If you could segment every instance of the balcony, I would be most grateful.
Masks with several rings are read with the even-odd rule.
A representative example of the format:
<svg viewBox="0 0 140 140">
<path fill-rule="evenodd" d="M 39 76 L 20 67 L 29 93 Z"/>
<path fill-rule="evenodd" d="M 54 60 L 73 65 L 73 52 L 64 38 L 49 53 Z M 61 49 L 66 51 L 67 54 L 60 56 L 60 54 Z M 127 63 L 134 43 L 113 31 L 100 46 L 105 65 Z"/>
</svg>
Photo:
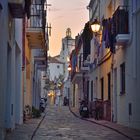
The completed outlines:
<svg viewBox="0 0 140 140">
<path fill-rule="evenodd" d="M 81 73 L 82 72 L 86 72 L 90 70 L 89 67 L 89 65 L 85 65 L 83 62 L 83 64 L 80 68 Z"/>
<path fill-rule="evenodd" d="M 74 83 L 80 83 L 78 82 L 82 80 L 82 73 L 78 72 L 72 72 L 71 77 L 71 81 Z"/>
<path fill-rule="evenodd" d="M 90 60 L 90 56 L 89 54 L 85 60 L 84 61 L 83 53 L 80 53 L 77 58 L 78 58 L 78 62 L 77 63 L 77 59 L 75 64 L 74 60 L 75 60 L 74 58 L 73 60 L 71 56 L 71 60 L 72 67 L 71 74 L 71 79 L 72 83 L 79 83 L 80 80 L 81 82 L 83 78 L 83 74 L 89 71 L 90 69 L 89 68 Z M 75 58 L 75 56 L 73 57 Z"/>
<path fill-rule="evenodd" d="M 45 56 L 34 56 L 34 62 L 37 66 L 39 69 L 41 67 L 42 69 L 42 66 L 46 68 L 47 68 L 47 60 Z"/>
<path fill-rule="evenodd" d="M 28 39 L 29 45 L 31 49 L 43 49 L 45 46 L 45 40 L 43 32 L 43 29 L 39 28 L 36 28 L 28 27 L 26 31 L 26 35 Z"/>
<path fill-rule="evenodd" d="M 46 57 L 44 56 L 34 56 L 34 60 L 37 61 L 46 61 Z"/>
<path fill-rule="evenodd" d="M 26 34 L 28 40 L 29 46 L 32 49 L 45 49 L 45 30 L 46 22 L 45 24 L 46 19 L 45 21 L 46 15 L 44 9 L 44 5 L 40 5 L 34 4 L 35 5 L 31 5 L 31 11 L 32 9 L 31 13 L 30 18 L 27 23 Z"/>
<path fill-rule="evenodd" d="M 25 4 L 25 0 L 9 0 L 8 2 L 9 8 L 13 17 L 16 18 L 23 18 L 25 12 L 24 11 Z"/>
<path fill-rule="evenodd" d="M 119 6 L 115 12 L 114 11 L 113 18 L 115 22 L 114 25 L 115 28 L 113 29 L 115 30 L 116 42 L 117 45 L 124 45 L 130 40 L 129 27 L 129 22 L 128 7 L 126 6 Z"/>
<path fill-rule="evenodd" d="M 38 69 L 42 71 L 46 71 L 47 70 L 47 66 L 45 65 L 38 65 L 37 68 Z"/>
<path fill-rule="evenodd" d="M 89 60 L 88 59 L 84 60 L 83 55 L 82 53 L 79 58 L 79 68 L 80 72 L 86 72 L 90 70 L 89 65 Z"/>
</svg>

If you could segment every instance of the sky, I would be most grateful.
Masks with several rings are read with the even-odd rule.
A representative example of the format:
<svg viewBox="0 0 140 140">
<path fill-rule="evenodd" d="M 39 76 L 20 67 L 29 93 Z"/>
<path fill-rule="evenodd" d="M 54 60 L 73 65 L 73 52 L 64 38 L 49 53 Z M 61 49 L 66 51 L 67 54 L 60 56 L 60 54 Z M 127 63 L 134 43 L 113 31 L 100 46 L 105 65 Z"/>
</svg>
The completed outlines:
<svg viewBox="0 0 140 140">
<path fill-rule="evenodd" d="M 62 38 L 64 38 L 66 34 L 66 30 L 67 28 L 71 28 L 72 36 L 74 39 L 76 35 L 81 32 L 81 31 L 84 27 L 85 23 L 89 20 L 89 13 L 86 7 L 88 6 L 90 0 L 48 0 L 47 4 L 51 4 L 51 6 L 48 6 L 47 11 L 47 21 L 49 25 L 50 23 L 52 28 L 51 31 L 51 35 L 49 38 L 49 53 L 51 56 L 55 56 L 59 54 L 60 54 L 61 46 L 62 42 Z"/>
</svg>

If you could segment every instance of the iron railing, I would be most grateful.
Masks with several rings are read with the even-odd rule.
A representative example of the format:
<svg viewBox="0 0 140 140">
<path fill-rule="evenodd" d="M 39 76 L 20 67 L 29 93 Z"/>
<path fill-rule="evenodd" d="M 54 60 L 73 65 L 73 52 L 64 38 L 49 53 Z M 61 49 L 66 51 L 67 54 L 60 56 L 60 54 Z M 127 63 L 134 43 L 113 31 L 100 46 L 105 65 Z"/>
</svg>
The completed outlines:
<svg viewBox="0 0 140 140">
<path fill-rule="evenodd" d="M 130 7 L 126 6 L 119 6 L 115 12 L 114 12 L 113 16 L 112 20 L 113 18 L 113 32 L 115 35 L 120 34 L 128 34 L 129 32 L 129 19 L 128 8 Z"/>
</svg>

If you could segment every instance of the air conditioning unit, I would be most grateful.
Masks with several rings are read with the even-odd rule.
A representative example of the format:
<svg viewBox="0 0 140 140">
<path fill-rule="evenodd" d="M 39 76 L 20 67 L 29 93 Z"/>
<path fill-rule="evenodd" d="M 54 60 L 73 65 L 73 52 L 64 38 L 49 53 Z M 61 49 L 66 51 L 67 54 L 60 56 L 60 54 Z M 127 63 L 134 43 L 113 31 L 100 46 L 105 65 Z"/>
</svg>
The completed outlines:
<svg viewBox="0 0 140 140">
<path fill-rule="evenodd" d="M 118 34 L 116 37 L 116 43 L 119 45 L 123 44 L 121 45 L 126 44 L 127 44 L 128 41 L 129 43 L 130 38 L 130 34 Z"/>
</svg>

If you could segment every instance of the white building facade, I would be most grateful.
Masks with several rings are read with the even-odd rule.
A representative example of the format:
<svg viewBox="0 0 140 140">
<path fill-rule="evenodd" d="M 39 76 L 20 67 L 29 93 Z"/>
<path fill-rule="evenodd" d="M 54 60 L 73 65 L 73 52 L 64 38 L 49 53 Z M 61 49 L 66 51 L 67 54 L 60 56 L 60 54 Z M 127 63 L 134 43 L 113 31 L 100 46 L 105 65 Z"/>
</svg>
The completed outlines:
<svg viewBox="0 0 140 140">
<path fill-rule="evenodd" d="M 19 3 L 19 7 L 17 7 L 19 11 L 18 13 L 14 13 L 14 10 L 16 10 L 14 6 L 13 1 L 10 2 L 6 0 L 0 2 L 1 7 L 0 12 L 0 26 L 1 28 L 0 43 L 0 92 L 0 139 L 2 140 L 4 139 L 6 130 L 10 130 L 14 129 L 16 124 L 22 124 L 23 122 L 23 108 L 22 81 L 22 49 L 23 45 L 22 41 L 23 37 L 23 31 L 22 33 L 23 27 L 23 19 L 22 21 L 23 15 L 24 7 L 20 6 L 24 3 Z M 11 7 L 12 3 L 14 8 Z"/>
<path fill-rule="evenodd" d="M 51 84 L 49 86 L 47 93 L 49 101 L 47 101 L 51 104 L 60 105 L 62 105 L 62 99 L 63 93 L 62 89 L 63 85 L 64 73 L 64 63 L 60 61 L 61 60 L 57 58 L 59 57 L 49 57 L 48 60 L 48 73 L 47 73 L 49 76 L 49 80 Z M 52 94 L 53 96 L 49 96 L 50 93 L 50 95 Z"/>
<path fill-rule="evenodd" d="M 115 37 L 114 50 L 110 55 L 109 52 L 111 49 L 110 47 L 106 48 L 102 39 L 100 43 L 100 51 L 98 57 L 96 56 L 97 62 L 95 66 L 95 47 L 92 42 L 91 49 L 92 51 L 90 55 L 92 69 L 90 69 L 90 80 L 91 86 L 89 86 L 89 94 L 90 92 L 89 100 L 94 102 L 94 98 L 98 98 L 103 100 L 103 102 L 109 101 L 110 107 L 105 110 L 110 110 L 109 112 L 110 120 L 126 126 L 135 128 L 140 130 L 140 113 L 139 104 L 140 96 L 139 92 L 140 78 L 140 69 L 139 64 L 140 60 L 139 56 L 140 50 L 138 46 L 139 42 L 138 38 L 140 33 L 140 27 L 139 29 L 140 19 L 140 0 L 111 0 L 103 1 L 91 0 L 89 5 L 90 21 L 93 21 L 97 17 L 104 29 L 103 19 L 109 20 L 109 18 L 114 20 L 117 16 L 118 20 L 115 27 L 118 31 Z M 101 35 L 103 38 L 103 33 L 101 29 Z M 94 36 L 93 37 L 94 39 L 98 39 Z M 107 58 L 106 60 L 103 58 Z M 104 59 L 104 61 L 100 61 Z M 105 108 L 105 104 L 104 107 Z"/>
<path fill-rule="evenodd" d="M 48 64 L 49 75 L 50 81 L 55 81 L 55 79 L 58 79 L 60 75 L 63 75 L 64 71 L 64 63 L 63 63 L 55 58 L 56 57 L 49 57 Z"/>
<path fill-rule="evenodd" d="M 140 115 L 139 102 L 140 98 L 139 89 L 140 82 L 139 65 L 140 60 L 139 56 L 140 50 L 138 46 L 139 42 L 138 38 L 140 33 L 140 29 L 139 25 L 140 19 L 140 4 L 139 0 L 108 0 L 104 1 L 98 0 L 91 0 L 88 7 L 89 11 L 89 22 L 86 23 L 83 31 L 80 36 L 76 40 L 76 46 L 71 58 L 71 62 L 72 64 L 73 58 L 77 57 L 77 60 L 75 62 L 76 66 L 72 65 L 71 79 L 72 81 L 72 106 L 78 109 L 79 105 L 79 101 L 84 99 L 88 104 L 91 117 L 95 117 L 94 108 L 95 110 L 97 103 L 100 108 L 100 114 L 99 119 L 102 119 L 118 123 L 119 124 L 138 129 L 140 129 Z M 100 20 L 101 29 L 96 33 L 91 32 L 90 26 L 94 19 Z"/>
<path fill-rule="evenodd" d="M 31 90 L 28 90 L 30 95 L 28 97 L 27 92 L 27 86 L 29 87 L 28 83 L 27 82 L 28 76 L 30 77 L 28 81 L 29 83 L 33 83 L 29 80 L 31 79 L 32 81 L 32 70 L 30 71 L 32 68 L 33 61 L 28 59 L 28 60 L 24 57 L 25 53 L 31 53 L 29 52 L 25 52 L 25 46 L 28 47 L 32 47 L 32 45 L 27 43 L 25 35 L 29 36 L 29 27 L 27 32 L 27 29 L 25 26 L 25 20 L 27 21 L 29 17 L 31 2 L 32 1 L 26 1 L 22 0 L 20 1 L 10 0 L 6 0 L 4 1 L 0 1 L 0 25 L 1 29 L 0 40 L 0 115 L 0 139 L 3 140 L 7 131 L 9 131 L 13 130 L 16 126 L 16 124 L 22 124 L 23 122 L 23 112 L 24 108 L 23 108 L 25 100 L 25 99 L 30 100 L 32 97 L 32 87 L 30 87 Z M 29 68 L 29 73 L 26 73 L 27 65 L 31 64 Z M 39 38 L 34 36 L 33 38 L 35 39 Z M 28 35 L 26 34 L 28 31 Z M 23 65 L 23 63 L 27 63 Z M 32 107 L 32 103 L 31 101 L 31 105 Z M 43 9 L 45 8 L 40 7 Z M 44 18 L 43 15 L 42 18 Z M 44 23 L 43 26 L 45 25 Z"/>
</svg>

